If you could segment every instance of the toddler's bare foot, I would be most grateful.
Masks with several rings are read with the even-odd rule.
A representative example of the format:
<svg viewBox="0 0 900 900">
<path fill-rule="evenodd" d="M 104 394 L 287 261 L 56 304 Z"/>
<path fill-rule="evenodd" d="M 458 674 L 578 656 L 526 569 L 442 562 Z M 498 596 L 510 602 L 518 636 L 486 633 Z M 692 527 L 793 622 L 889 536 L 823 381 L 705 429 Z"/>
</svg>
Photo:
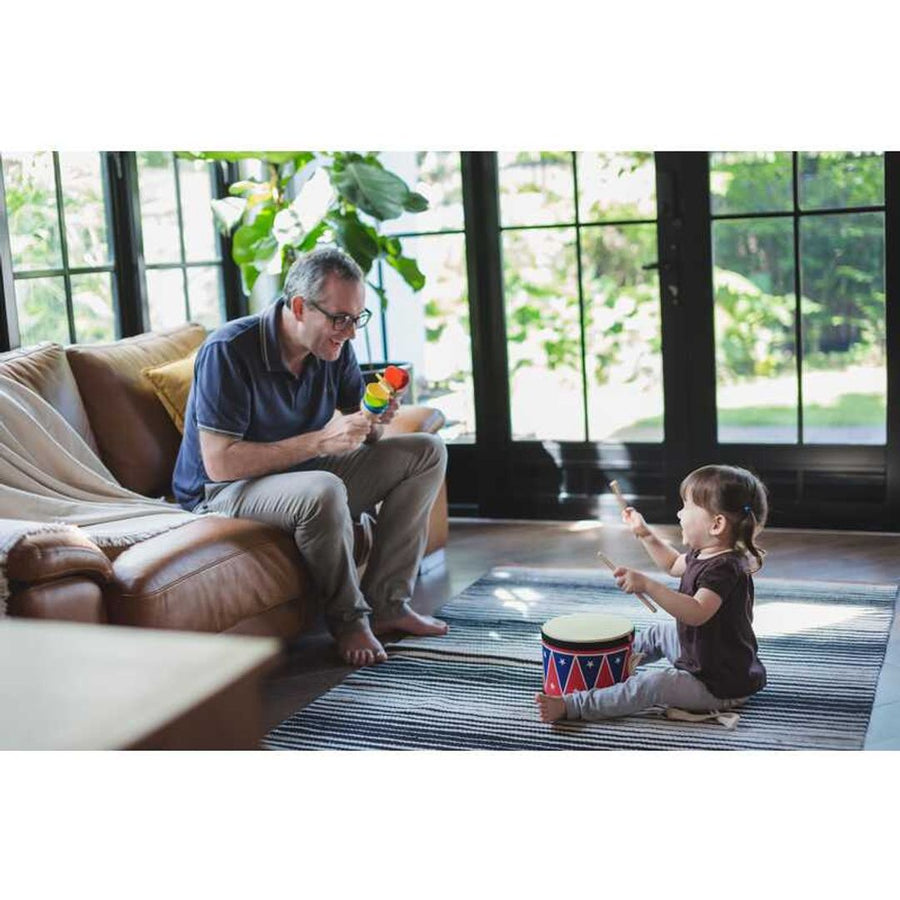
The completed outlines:
<svg viewBox="0 0 900 900">
<path fill-rule="evenodd" d="M 433 636 L 443 636 L 449 631 L 449 626 L 444 622 L 431 616 L 421 614 L 415 611 L 407 604 L 403 604 L 399 613 L 391 618 L 379 618 L 372 623 L 375 634 L 382 634 L 392 632 L 401 632 L 412 635 Z"/>
<path fill-rule="evenodd" d="M 375 637 L 366 619 L 362 617 L 354 625 L 337 637 L 337 649 L 342 659 L 347 663 L 354 666 L 364 666 L 385 661 L 388 657 L 381 644 Z"/>
<path fill-rule="evenodd" d="M 535 702 L 538 707 L 542 723 L 551 723 L 565 717 L 566 710 L 564 701 L 562 697 L 552 697 L 543 693 L 537 693 L 535 696 Z"/>
</svg>

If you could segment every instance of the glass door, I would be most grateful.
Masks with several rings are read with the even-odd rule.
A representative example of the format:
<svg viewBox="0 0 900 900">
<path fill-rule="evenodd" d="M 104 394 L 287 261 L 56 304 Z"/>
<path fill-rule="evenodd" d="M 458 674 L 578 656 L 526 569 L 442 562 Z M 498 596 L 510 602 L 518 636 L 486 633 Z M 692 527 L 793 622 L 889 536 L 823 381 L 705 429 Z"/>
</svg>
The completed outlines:
<svg viewBox="0 0 900 900">
<path fill-rule="evenodd" d="M 722 444 L 853 445 L 886 445 L 887 377 L 885 298 L 885 219 L 883 154 L 851 152 L 710 153 L 710 191 L 715 324 L 717 441 Z"/>
<path fill-rule="evenodd" d="M 900 154 L 872 152 L 526 152 L 467 155 L 465 187 L 478 447 L 460 471 L 480 516 L 587 519 L 609 505 L 608 481 L 614 477 L 654 521 L 670 521 L 679 505 L 678 483 L 690 469 L 711 462 L 733 463 L 757 470 L 771 490 L 772 524 L 811 527 L 889 528 L 900 499 L 900 403 L 889 398 L 897 390 L 900 330 L 895 298 L 900 292 Z"/>
<path fill-rule="evenodd" d="M 654 154 L 645 152 L 506 152 L 497 156 L 512 441 L 660 443 L 664 436 L 659 284 L 655 264 L 657 257 L 656 193 Z"/>
</svg>

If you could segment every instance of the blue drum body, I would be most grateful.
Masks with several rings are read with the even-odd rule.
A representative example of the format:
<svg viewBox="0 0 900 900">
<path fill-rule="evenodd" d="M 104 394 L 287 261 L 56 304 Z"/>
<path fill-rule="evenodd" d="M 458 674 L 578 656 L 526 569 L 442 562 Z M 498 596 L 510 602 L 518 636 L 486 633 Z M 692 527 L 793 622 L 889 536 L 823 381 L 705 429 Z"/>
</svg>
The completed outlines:
<svg viewBox="0 0 900 900">
<path fill-rule="evenodd" d="M 634 625 L 625 617 L 608 614 L 577 614 L 569 616 L 560 616 L 545 622 L 542 628 L 543 690 L 545 694 L 555 696 L 609 686 L 625 681 L 629 675 L 629 666 L 634 636 Z"/>
</svg>

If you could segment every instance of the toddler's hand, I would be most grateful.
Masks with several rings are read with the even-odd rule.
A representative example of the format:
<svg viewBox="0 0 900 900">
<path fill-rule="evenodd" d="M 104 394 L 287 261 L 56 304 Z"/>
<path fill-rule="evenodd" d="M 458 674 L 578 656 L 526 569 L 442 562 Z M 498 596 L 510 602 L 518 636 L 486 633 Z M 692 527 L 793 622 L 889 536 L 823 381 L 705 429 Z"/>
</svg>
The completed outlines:
<svg viewBox="0 0 900 900">
<path fill-rule="evenodd" d="M 645 593 L 647 590 L 647 579 L 645 575 L 639 571 L 620 566 L 612 573 L 620 589 L 629 594 L 640 593 Z"/>
<path fill-rule="evenodd" d="M 552 697 L 542 693 L 537 693 L 535 696 L 535 702 L 538 707 L 541 721 L 544 723 L 551 723 L 560 719 L 564 718 L 566 713 L 564 700 L 560 697 Z"/>
<path fill-rule="evenodd" d="M 634 507 L 628 506 L 621 513 L 622 520 L 629 528 L 637 538 L 648 536 L 650 532 L 644 518 Z"/>
</svg>

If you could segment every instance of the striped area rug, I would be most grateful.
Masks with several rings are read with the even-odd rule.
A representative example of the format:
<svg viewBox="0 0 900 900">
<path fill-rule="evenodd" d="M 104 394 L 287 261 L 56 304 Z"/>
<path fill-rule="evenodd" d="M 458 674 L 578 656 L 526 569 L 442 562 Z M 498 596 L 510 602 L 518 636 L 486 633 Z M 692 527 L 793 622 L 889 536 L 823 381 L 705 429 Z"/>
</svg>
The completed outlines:
<svg viewBox="0 0 900 900">
<path fill-rule="evenodd" d="M 601 571 L 509 568 L 493 569 L 444 607 L 439 614 L 451 624 L 450 635 L 440 638 L 405 638 L 388 646 L 389 662 L 352 673 L 346 680 L 274 729 L 262 742 L 269 749 L 477 749 L 506 750 L 683 749 L 858 749 L 862 748 L 895 605 L 897 585 L 806 582 L 757 578 L 755 624 L 761 657 L 768 670 L 768 686 L 746 704 L 734 731 L 713 723 L 685 723 L 668 720 L 657 710 L 606 722 L 564 722 L 546 726 L 538 720 L 533 698 L 542 681 L 540 625 L 553 616 L 591 610 L 627 615 L 640 630 L 656 618 L 633 598 L 618 591 L 610 575 Z"/>
</svg>

